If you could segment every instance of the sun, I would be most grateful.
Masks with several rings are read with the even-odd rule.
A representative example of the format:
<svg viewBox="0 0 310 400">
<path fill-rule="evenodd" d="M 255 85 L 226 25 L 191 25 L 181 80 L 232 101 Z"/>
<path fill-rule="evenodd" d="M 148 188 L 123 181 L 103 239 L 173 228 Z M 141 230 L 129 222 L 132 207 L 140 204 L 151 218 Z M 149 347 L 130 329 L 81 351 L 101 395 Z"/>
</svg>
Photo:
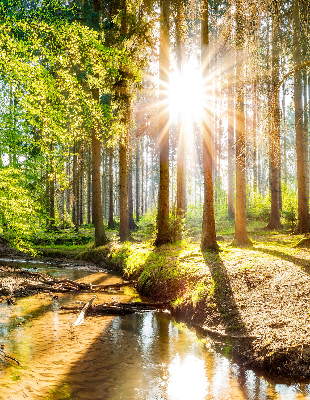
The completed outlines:
<svg viewBox="0 0 310 400">
<path fill-rule="evenodd" d="M 199 122 L 202 112 L 202 81 L 200 68 L 191 61 L 184 66 L 182 74 L 179 73 L 176 68 L 170 75 L 169 90 L 169 110 L 171 121 L 177 121 L 180 113 L 187 122 Z"/>
</svg>

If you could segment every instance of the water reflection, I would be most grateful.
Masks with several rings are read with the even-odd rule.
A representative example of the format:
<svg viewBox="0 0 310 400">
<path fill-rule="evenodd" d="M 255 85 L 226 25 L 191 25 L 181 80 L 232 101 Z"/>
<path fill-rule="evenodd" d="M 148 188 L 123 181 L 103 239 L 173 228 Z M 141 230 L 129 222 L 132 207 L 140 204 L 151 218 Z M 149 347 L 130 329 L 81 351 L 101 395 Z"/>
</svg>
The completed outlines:
<svg viewBox="0 0 310 400">
<path fill-rule="evenodd" d="M 167 390 L 169 399 L 188 400 L 188 399 L 203 400 L 206 398 L 208 392 L 208 388 L 210 384 L 205 373 L 205 361 L 193 355 L 188 355 L 182 361 L 180 356 L 178 355 L 168 366 L 167 370 L 169 375 L 168 382 L 168 386 Z"/>
</svg>

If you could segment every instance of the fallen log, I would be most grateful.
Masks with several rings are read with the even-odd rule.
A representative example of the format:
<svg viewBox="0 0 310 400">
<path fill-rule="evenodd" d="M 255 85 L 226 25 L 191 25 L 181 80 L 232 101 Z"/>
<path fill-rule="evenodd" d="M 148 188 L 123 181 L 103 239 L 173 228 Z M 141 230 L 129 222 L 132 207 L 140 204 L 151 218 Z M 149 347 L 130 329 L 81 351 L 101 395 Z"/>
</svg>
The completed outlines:
<svg viewBox="0 0 310 400">
<path fill-rule="evenodd" d="M 83 307 L 72 307 L 64 306 L 60 307 L 61 310 L 74 311 L 79 311 L 84 312 L 84 316 L 91 316 L 102 315 L 100 316 L 109 315 L 123 315 L 136 313 L 140 313 L 146 311 L 150 311 L 168 309 L 168 303 L 159 302 L 155 303 L 148 303 L 138 302 L 126 303 L 116 302 L 97 304 L 93 305 L 88 303 Z M 86 305 L 88 307 L 85 309 Z"/>
<path fill-rule="evenodd" d="M 118 290 L 122 287 L 129 286 L 135 286 L 138 281 L 126 281 L 113 284 L 101 285 L 95 285 L 91 284 L 81 283 L 67 279 L 63 279 L 59 280 L 45 280 L 41 282 L 47 286 L 40 288 L 47 289 L 54 292 L 61 291 L 61 292 L 68 291 L 92 291 L 94 292 L 108 290 Z"/>
</svg>

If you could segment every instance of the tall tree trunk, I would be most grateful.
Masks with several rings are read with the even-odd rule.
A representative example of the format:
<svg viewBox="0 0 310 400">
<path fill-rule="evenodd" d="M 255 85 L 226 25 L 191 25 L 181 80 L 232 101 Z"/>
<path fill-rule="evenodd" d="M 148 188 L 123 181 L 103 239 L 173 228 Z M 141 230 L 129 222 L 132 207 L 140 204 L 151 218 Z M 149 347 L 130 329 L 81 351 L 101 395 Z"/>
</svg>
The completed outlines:
<svg viewBox="0 0 310 400">
<path fill-rule="evenodd" d="M 84 206 L 83 201 L 84 197 L 83 188 L 83 179 L 84 159 L 84 150 L 82 145 L 79 153 L 80 159 L 79 178 L 79 226 L 83 225 L 84 220 L 83 219 L 83 212 Z"/>
<path fill-rule="evenodd" d="M 134 221 L 133 214 L 133 195 L 132 176 L 132 153 L 131 146 L 128 152 L 128 203 L 129 223 L 129 229 L 136 229 L 137 227 Z"/>
<path fill-rule="evenodd" d="M 88 152 L 88 156 L 87 163 L 88 161 L 87 172 L 87 224 L 90 224 L 92 220 L 91 218 L 92 210 L 92 197 L 91 199 L 92 193 L 92 183 L 91 179 L 92 175 L 91 153 L 91 149 L 89 147 Z"/>
<path fill-rule="evenodd" d="M 101 186 L 100 167 L 101 159 L 100 155 L 101 149 L 101 145 L 100 141 L 98 137 L 99 131 L 99 122 L 94 120 L 94 125 L 92 129 L 92 195 L 93 205 L 92 209 L 93 213 L 93 223 L 95 227 L 95 247 L 101 246 L 107 243 L 107 238 L 104 227 L 103 218 L 101 196 Z M 92 89 L 92 94 L 95 101 L 99 103 L 99 89 Z"/>
<path fill-rule="evenodd" d="M 253 152 L 253 184 L 254 192 L 257 193 L 258 189 L 258 178 L 257 157 L 257 138 L 258 116 L 258 99 L 257 78 L 255 78 L 255 81 L 253 87 L 253 93 L 254 91 L 253 100 Z"/>
<path fill-rule="evenodd" d="M 49 226 L 49 230 L 56 230 L 55 217 L 55 177 L 54 175 L 50 181 L 49 190 L 50 199 L 49 216 L 50 225 Z"/>
<path fill-rule="evenodd" d="M 271 208 L 268 226 L 267 229 L 278 229 L 281 227 L 280 218 L 280 171 L 281 164 L 280 149 L 281 151 L 280 142 L 280 127 L 279 104 L 278 94 L 275 98 L 275 93 L 277 93 L 279 82 L 279 48 L 280 44 L 279 39 L 279 13 L 277 1 L 273 1 L 273 17 L 272 40 L 272 67 L 271 86 L 272 88 L 270 96 L 272 96 L 272 109 L 271 118 L 270 141 L 270 147 L 269 151 L 270 161 L 270 180 L 271 202 Z"/>
<path fill-rule="evenodd" d="M 169 119 L 168 96 L 169 75 L 170 63 L 169 52 L 170 48 L 169 27 L 169 16 L 170 12 L 168 0 L 160 0 L 160 35 L 159 58 L 159 130 L 160 152 L 159 156 L 160 168 L 158 207 L 157 224 L 157 236 L 155 242 L 157 246 L 170 242 L 169 221 Z"/>
<path fill-rule="evenodd" d="M 286 124 L 286 110 L 285 93 L 286 95 L 285 88 L 285 83 L 283 83 L 283 92 L 282 105 L 283 125 L 283 161 L 282 165 L 283 169 L 283 175 L 285 186 L 287 183 L 287 142 L 286 137 L 287 133 Z"/>
<path fill-rule="evenodd" d="M 76 143 L 74 143 L 73 150 L 73 171 L 72 178 L 73 198 L 72 217 L 72 221 L 74 225 L 76 230 L 78 230 L 78 164 L 77 147 Z"/>
<path fill-rule="evenodd" d="M 213 197 L 212 163 L 212 124 L 210 112 L 210 105 L 207 104 L 208 100 L 207 86 L 209 58 L 208 56 L 209 46 L 208 4 L 208 0 L 203 0 L 201 3 L 201 65 L 203 88 L 203 159 L 204 183 L 204 197 L 203 214 L 201 240 L 201 247 L 203 250 L 208 249 L 218 249 L 218 245 L 216 241 L 216 236 Z"/>
<path fill-rule="evenodd" d="M 148 203 L 148 152 L 149 148 L 148 143 L 148 137 L 146 137 L 146 154 L 145 171 L 145 193 L 144 197 L 145 205 L 145 213 L 147 213 Z"/>
<path fill-rule="evenodd" d="M 298 200 L 298 228 L 300 233 L 305 233 L 309 231 L 309 209 L 307 189 L 308 185 L 307 180 L 307 160 L 305 156 L 306 155 L 304 131 L 303 126 L 302 86 L 302 71 L 298 71 L 294 73 L 294 93 L 295 115 L 296 146 L 297 168 Z M 301 64 L 301 33 L 300 18 L 299 14 L 300 10 L 299 5 L 299 0 L 293 0 L 293 60 L 295 68 Z"/>
<path fill-rule="evenodd" d="M 307 202 L 309 205 L 309 150 L 308 127 L 308 115 L 309 111 L 308 102 L 308 89 L 307 82 L 308 84 L 307 74 L 307 70 L 303 68 L 303 98 L 304 110 L 303 114 L 304 118 L 303 122 L 304 134 L 304 146 L 305 152 L 306 174 L 306 180 L 307 186 L 306 190 L 307 196 Z M 303 47 L 304 61 L 306 61 L 307 47 L 305 42 L 304 41 Z"/>
<path fill-rule="evenodd" d="M 137 139 L 136 152 L 136 222 L 139 222 L 140 204 L 140 152 L 139 139 Z"/>
<path fill-rule="evenodd" d="M 144 137 L 141 137 L 141 156 L 140 160 L 141 168 L 141 195 L 140 199 L 141 203 L 141 214 L 143 217 L 144 213 Z"/>
<path fill-rule="evenodd" d="M 69 216 L 70 215 L 71 205 L 70 199 L 71 197 L 71 191 L 69 187 L 68 186 L 65 190 L 66 194 L 66 212 Z M 66 163 L 66 174 L 69 180 L 70 176 L 70 154 Z"/>
<path fill-rule="evenodd" d="M 244 76 L 243 54 L 244 48 L 244 36 L 243 5 L 242 0 L 236 0 L 236 9 L 235 13 L 236 23 L 236 48 L 237 52 L 236 79 L 236 101 L 235 118 L 236 140 L 236 198 L 235 221 L 235 231 L 233 243 L 239 245 L 246 245 L 251 243 L 246 230 L 246 182 L 245 178 L 246 164 L 245 122 L 244 105 Z"/>
<path fill-rule="evenodd" d="M 130 121 L 130 97 L 128 83 L 126 78 L 128 74 L 124 69 L 120 71 L 121 78 L 118 84 L 119 86 L 119 95 L 123 108 L 122 112 L 123 114 L 121 121 L 124 126 L 124 131 L 119 144 L 119 199 L 120 221 L 119 235 L 122 242 L 127 240 L 130 234 L 129 227 L 128 204 L 128 178 L 127 163 L 128 141 L 128 129 Z M 122 0 L 122 9 L 123 11 L 121 23 L 121 34 L 122 38 L 125 38 L 127 34 L 127 0 Z"/>
<path fill-rule="evenodd" d="M 151 174 L 150 191 L 150 206 L 151 210 L 153 209 L 154 199 L 154 164 L 153 160 L 154 152 L 153 146 L 151 143 L 151 164 L 150 166 L 151 170 Z"/>
<path fill-rule="evenodd" d="M 109 209 L 108 226 L 109 228 L 113 228 L 115 227 L 114 223 L 113 208 L 113 156 L 114 150 L 112 146 L 109 149 Z"/>
<path fill-rule="evenodd" d="M 183 116 L 183 110 L 180 110 L 178 115 L 177 136 L 178 140 L 177 145 L 177 214 L 182 218 L 184 218 L 186 210 L 186 164 L 185 141 L 185 134 Z M 179 74 L 183 81 L 183 71 L 185 59 L 185 47 L 183 33 L 184 16 L 185 12 L 183 2 L 178 0 L 177 5 L 176 32 L 176 44 L 177 66 Z"/>
</svg>

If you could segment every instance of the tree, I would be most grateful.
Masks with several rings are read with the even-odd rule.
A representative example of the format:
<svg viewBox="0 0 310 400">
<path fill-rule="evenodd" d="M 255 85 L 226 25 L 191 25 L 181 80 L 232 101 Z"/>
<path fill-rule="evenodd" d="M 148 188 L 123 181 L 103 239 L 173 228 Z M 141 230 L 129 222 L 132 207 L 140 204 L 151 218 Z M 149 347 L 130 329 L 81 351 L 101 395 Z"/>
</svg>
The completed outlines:
<svg viewBox="0 0 310 400">
<path fill-rule="evenodd" d="M 308 149 L 305 148 L 305 134 L 303 126 L 302 86 L 302 70 L 296 70 L 294 74 L 294 94 L 295 116 L 296 146 L 297 168 L 298 201 L 298 228 L 300 233 L 305 233 L 309 231 L 309 209 L 307 189 L 308 185 L 307 180 L 307 157 Z M 301 39 L 300 12 L 299 0 L 294 0 L 292 5 L 293 33 L 293 59 L 294 67 L 297 68 L 301 65 Z"/>
<path fill-rule="evenodd" d="M 177 214 L 182 218 L 184 218 L 186 209 L 186 164 L 185 141 L 185 136 L 183 116 L 183 110 L 180 110 L 178 116 L 177 135 L 178 139 L 177 148 Z M 181 81 L 183 80 L 183 72 L 185 59 L 184 26 L 185 11 L 184 6 L 184 0 L 178 0 L 176 3 L 177 10 L 176 11 L 176 19 L 175 23 L 176 27 L 176 46 L 177 66 Z"/>
<path fill-rule="evenodd" d="M 280 156 L 280 118 L 278 90 L 279 80 L 279 52 L 280 48 L 279 33 L 279 5 L 277 1 L 272 1 L 272 17 L 273 21 L 272 34 L 272 63 L 271 88 L 272 104 L 271 120 L 270 127 L 270 147 L 269 151 L 270 155 L 270 180 L 271 202 L 271 208 L 268 226 L 267 229 L 278 229 L 281 227 L 280 216 L 280 185 L 281 187 L 280 170 L 281 163 Z"/>
<path fill-rule="evenodd" d="M 169 71 L 170 66 L 169 53 L 170 46 L 169 27 L 169 19 L 170 9 L 168 0 L 160 0 L 160 35 L 159 58 L 159 157 L 160 167 L 159 190 L 158 203 L 157 226 L 157 236 L 155 242 L 156 247 L 170 242 L 169 227 L 169 120 L 168 97 Z"/>
<path fill-rule="evenodd" d="M 243 77 L 244 71 L 242 57 L 243 59 L 244 43 L 244 22 L 243 17 L 242 0 L 236 0 L 235 20 L 236 26 L 236 54 L 237 58 L 236 73 L 236 96 L 235 123 L 236 145 L 236 197 L 235 220 L 235 231 L 233 243 L 239 245 L 246 245 L 251 243 L 246 232 L 246 182 L 245 178 L 246 158 L 245 129 L 244 98 L 244 88 Z"/>
<path fill-rule="evenodd" d="M 203 0 L 201 3 L 201 64 L 203 87 L 203 92 L 204 96 L 203 101 L 203 119 L 202 123 L 203 137 L 203 161 L 204 183 L 204 195 L 203 214 L 201 240 L 201 249 L 218 249 L 216 238 L 213 193 L 212 166 L 213 163 L 212 158 L 212 124 L 210 112 L 210 102 L 207 101 L 208 89 L 208 64 L 209 37 L 208 18 L 208 0 Z"/>
</svg>

